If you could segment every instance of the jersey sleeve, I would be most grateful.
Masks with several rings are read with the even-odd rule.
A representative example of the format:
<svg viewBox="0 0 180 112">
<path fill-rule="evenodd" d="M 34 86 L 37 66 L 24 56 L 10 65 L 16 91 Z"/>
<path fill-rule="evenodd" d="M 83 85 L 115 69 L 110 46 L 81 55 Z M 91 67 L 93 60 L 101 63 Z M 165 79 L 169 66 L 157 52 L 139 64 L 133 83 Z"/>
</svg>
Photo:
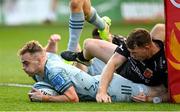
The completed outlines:
<svg viewBox="0 0 180 112">
<path fill-rule="evenodd" d="M 121 42 L 119 46 L 116 48 L 115 52 L 116 52 L 122 55 L 127 58 L 131 55 L 130 54 L 124 42 Z"/>
<path fill-rule="evenodd" d="M 70 78 L 67 73 L 65 69 L 63 68 L 57 67 L 59 68 L 52 68 L 54 69 L 50 71 L 49 80 L 51 84 L 54 88 L 59 94 L 63 94 L 68 88 L 72 86 L 72 80 L 71 82 Z"/>
</svg>

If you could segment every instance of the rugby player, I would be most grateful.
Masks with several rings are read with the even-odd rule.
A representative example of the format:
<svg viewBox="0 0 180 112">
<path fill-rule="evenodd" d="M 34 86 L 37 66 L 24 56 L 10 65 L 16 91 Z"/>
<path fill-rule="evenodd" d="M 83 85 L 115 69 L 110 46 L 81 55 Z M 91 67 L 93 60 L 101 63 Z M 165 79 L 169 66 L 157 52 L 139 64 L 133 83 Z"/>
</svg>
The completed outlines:
<svg viewBox="0 0 180 112">
<path fill-rule="evenodd" d="M 51 85 L 59 94 L 60 95 L 54 96 L 45 95 L 38 90 L 33 88 L 33 92 L 29 93 L 29 97 L 31 101 L 54 102 L 67 102 L 90 101 L 96 101 L 96 94 L 98 90 L 99 84 L 101 77 L 100 75 L 96 76 L 91 76 L 85 72 L 71 65 L 64 63 L 59 56 L 54 53 L 49 53 L 55 51 L 51 50 L 57 47 L 52 47 L 57 45 L 56 44 L 57 40 L 55 38 L 55 40 L 51 38 L 49 44 L 51 46 L 47 46 L 46 49 L 45 49 L 36 41 L 31 41 L 25 44 L 19 51 L 19 55 L 23 66 L 23 70 L 31 77 L 34 77 L 39 83 L 39 81 L 47 83 Z M 107 91 L 113 102 L 120 101 L 132 101 L 132 97 L 137 95 L 143 92 L 147 97 L 148 100 L 145 101 L 152 101 L 153 97 L 157 96 L 163 92 L 165 91 L 162 89 L 158 91 L 154 91 L 156 90 L 156 88 L 152 88 L 142 84 L 137 84 L 124 78 L 119 75 L 114 75 L 112 80 L 108 87 Z M 49 52 L 45 52 L 48 51 L 51 51 Z"/>
<path fill-rule="evenodd" d="M 127 79 L 132 81 L 136 83 L 139 83 L 144 84 L 150 86 L 158 86 L 163 84 L 166 88 L 167 86 L 167 67 L 165 55 L 163 42 L 159 40 L 153 40 L 148 31 L 144 29 L 135 29 L 134 31 L 130 33 L 128 37 L 126 42 L 122 42 L 118 47 L 115 45 L 101 40 L 87 39 L 85 42 L 83 51 L 78 53 L 72 52 L 67 52 L 63 54 L 63 58 L 64 58 L 70 61 L 76 61 L 82 63 L 86 65 L 90 65 L 89 60 L 95 57 L 99 58 L 107 64 L 102 73 L 102 77 L 100 85 L 97 96 L 97 101 L 100 102 L 111 102 L 111 99 L 107 93 L 107 88 L 112 79 L 114 71 Z M 168 99 L 167 95 L 168 94 L 164 95 L 164 101 Z"/>
</svg>

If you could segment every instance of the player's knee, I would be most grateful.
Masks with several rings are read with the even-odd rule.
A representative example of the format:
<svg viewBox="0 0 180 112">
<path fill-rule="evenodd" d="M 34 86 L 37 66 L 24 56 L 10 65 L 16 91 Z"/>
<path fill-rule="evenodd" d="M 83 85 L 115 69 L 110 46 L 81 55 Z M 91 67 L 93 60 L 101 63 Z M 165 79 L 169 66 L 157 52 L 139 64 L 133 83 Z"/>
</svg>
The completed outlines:
<svg viewBox="0 0 180 112">
<path fill-rule="evenodd" d="M 85 50 L 89 50 L 94 44 L 95 46 L 94 39 L 87 39 L 84 41 L 84 45 L 83 45 Z"/>
<path fill-rule="evenodd" d="M 83 5 L 83 0 L 71 0 L 70 5 L 71 10 L 74 11 L 81 10 Z"/>
<path fill-rule="evenodd" d="M 153 28 L 150 33 L 153 38 L 155 39 L 159 39 L 163 41 L 165 40 L 165 25 L 163 24 L 156 24 Z"/>
<path fill-rule="evenodd" d="M 163 24 L 157 23 L 159 24 L 156 24 L 154 28 L 160 30 L 164 30 L 165 29 L 165 25 Z"/>
</svg>

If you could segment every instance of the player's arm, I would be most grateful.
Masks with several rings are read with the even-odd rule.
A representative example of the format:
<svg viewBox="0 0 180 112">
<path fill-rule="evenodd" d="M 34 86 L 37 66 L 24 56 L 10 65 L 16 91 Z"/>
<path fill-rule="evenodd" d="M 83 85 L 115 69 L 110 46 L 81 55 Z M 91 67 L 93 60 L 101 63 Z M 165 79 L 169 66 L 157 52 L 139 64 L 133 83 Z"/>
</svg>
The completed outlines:
<svg viewBox="0 0 180 112">
<path fill-rule="evenodd" d="M 168 89 L 163 86 L 163 85 L 159 85 L 161 86 L 151 87 L 150 88 L 148 92 L 148 95 L 146 95 L 142 92 L 137 95 L 138 96 L 133 96 L 132 99 L 133 101 L 138 102 L 151 102 L 156 103 L 165 102 L 169 101 L 169 95 L 167 90 Z"/>
<path fill-rule="evenodd" d="M 79 99 L 73 86 L 71 86 L 61 95 L 53 96 L 45 95 L 41 92 L 39 90 L 35 89 L 31 90 L 34 92 L 29 93 L 29 97 L 31 101 L 35 101 L 46 102 L 79 102 Z"/>
<path fill-rule="evenodd" d="M 102 74 L 101 74 L 102 76 L 100 82 L 100 84 L 97 95 L 96 94 L 96 98 L 97 102 L 111 102 L 111 99 L 107 93 L 107 90 L 110 82 L 111 82 L 113 75 L 113 74 L 117 68 L 123 64 L 126 60 L 126 58 L 118 53 L 115 53 L 110 59 L 107 64 L 103 70 Z"/>
<path fill-rule="evenodd" d="M 169 101 L 169 96 L 168 92 L 166 92 L 160 95 L 153 96 L 149 95 L 151 96 L 147 96 L 143 93 L 138 94 L 140 95 L 134 96 L 132 98 L 132 100 L 136 102 L 149 102 L 158 103 L 165 102 Z"/>
<path fill-rule="evenodd" d="M 58 47 L 58 42 L 61 38 L 60 35 L 56 34 L 52 34 L 54 35 L 51 35 L 49 40 L 48 43 L 45 48 L 46 52 L 57 53 Z"/>
<path fill-rule="evenodd" d="M 160 95 L 154 96 L 153 97 L 151 96 L 147 96 L 147 102 L 159 103 L 164 102 L 168 102 L 169 100 L 169 96 L 168 92 L 166 92 Z"/>
<path fill-rule="evenodd" d="M 55 102 L 79 102 L 79 99 L 73 86 L 70 87 L 65 91 L 63 95 L 53 96 L 46 96 L 44 97 L 44 101 Z"/>
</svg>

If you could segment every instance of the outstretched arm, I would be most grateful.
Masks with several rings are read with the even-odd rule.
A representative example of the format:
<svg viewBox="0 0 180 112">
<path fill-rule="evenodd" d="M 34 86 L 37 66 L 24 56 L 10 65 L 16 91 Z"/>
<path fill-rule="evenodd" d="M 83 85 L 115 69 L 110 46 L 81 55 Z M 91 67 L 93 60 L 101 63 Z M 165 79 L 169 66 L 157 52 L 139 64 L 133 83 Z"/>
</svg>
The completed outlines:
<svg viewBox="0 0 180 112">
<path fill-rule="evenodd" d="M 96 97 L 97 102 L 111 102 L 111 98 L 110 97 L 107 93 L 107 90 L 110 82 L 111 82 L 113 75 L 113 74 L 117 68 L 123 64 L 126 60 L 127 59 L 123 56 L 117 53 L 115 53 L 110 59 L 107 64 L 103 70 L 101 79 L 99 89 L 97 94 Z"/>
<path fill-rule="evenodd" d="M 61 36 L 57 34 L 52 34 L 54 35 L 51 35 L 49 40 L 48 43 L 45 48 L 46 50 L 46 52 L 57 53 L 58 47 L 58 42 L 61 38 Z"/>
<path fill-rule="evenodd" d="M 150 89 L 148 93 L 148 95 L 146 95 L 142 92 L 137 95 L 138 96 L 133 96 L 132 99 L 133 101 L 138 102 L 151 102 L 156 103 L 165 102 L 169 101 L 169 95 L 167 89 L 168 88 L 166 88 L 162 85 L 154 87 L 150 87 Z"/>
<path fill-rule="evenodd" d="M 47 102 L 79 102 L 79 99 L 73 86 L 70 87 L 65 91 L 63 95 L 51 96 L 47 95 L 43 95 L 43 93 L 42 93 L 38 90 L 37 89 L 33 89 L 33 92 L 29 93 L 28 94 L 31 101 Z"/>
</svg>

